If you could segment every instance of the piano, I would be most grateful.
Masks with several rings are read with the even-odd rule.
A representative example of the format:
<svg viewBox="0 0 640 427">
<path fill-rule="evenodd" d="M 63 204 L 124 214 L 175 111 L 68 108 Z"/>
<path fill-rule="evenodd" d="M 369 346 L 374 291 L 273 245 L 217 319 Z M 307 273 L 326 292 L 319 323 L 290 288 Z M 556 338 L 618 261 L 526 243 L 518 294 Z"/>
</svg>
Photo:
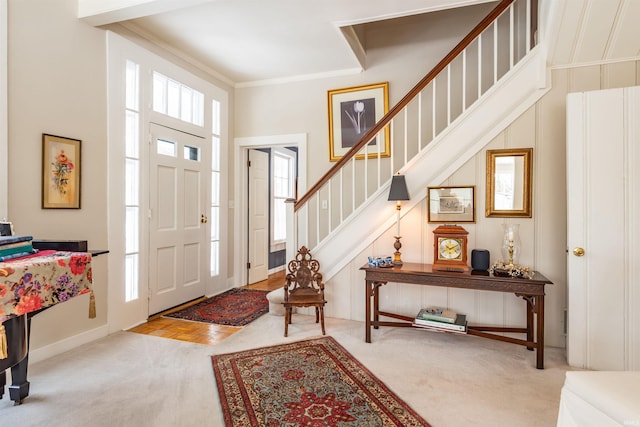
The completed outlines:
<svg viewBox="0 0 640 427">
<path fill-rule="evenodd" d="M 28 350 L 30 319 L 26 313 L 24 315 L 13 317 L 2 323 L 5 329 L 7 348 L 7 358 L 0 360 L 0 400 L 3 396 L 6 383 L 6 370 L 11 368 L 11 373 L 12 383 L 9 388 L 9 395 L 11 400 L 13 400 L 15 405 L 21 404 L 24 399 L 29 393 L 29 383 L 27 380 Z"/>
<path fill-rule="evenodd" d="M 33 256 L 0 263 L 0 343 L 6 341 L 7 347 L 0 345 L 0 398 L 3 398 L 6 382 L 6 370 L 10 368 L 12 383 L 9 387 L 9 396 L 15 405 L 20 405 L 29 393 L 29 383 L 27 379 L 28 355 L 31 318 L 41 311 L 80 295 L 90 293 L 89 318 L 95 318 L 95 303 L 92 288 L 91 253 L 44 250 Z"/>
</svg>

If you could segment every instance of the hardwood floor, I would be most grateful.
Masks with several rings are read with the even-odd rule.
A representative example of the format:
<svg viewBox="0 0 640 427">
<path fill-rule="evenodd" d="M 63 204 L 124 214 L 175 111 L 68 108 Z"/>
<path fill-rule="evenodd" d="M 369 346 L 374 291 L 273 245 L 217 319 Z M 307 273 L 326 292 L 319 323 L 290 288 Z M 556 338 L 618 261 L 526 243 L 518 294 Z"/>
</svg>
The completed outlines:
<svg viewBox="0 0 640 427">
<path fill-rule="evenodd" d="M 155 315 L 151 316 L 146 323 L 140 325 L 130 329 L 127 331 L 202 344 L 213 344 L 217 343 L 239 331 L 242 327 L 235 327 L 211 324 L 164 317 L 164 315 L 181 309 L 206 299 L 204 297 Z M 254 284 L 245 286 L 246 289 L 273 290 L 282 287 L 284 283 L 285 270 L 270 275 L 268 279 Z"/>
</svg>

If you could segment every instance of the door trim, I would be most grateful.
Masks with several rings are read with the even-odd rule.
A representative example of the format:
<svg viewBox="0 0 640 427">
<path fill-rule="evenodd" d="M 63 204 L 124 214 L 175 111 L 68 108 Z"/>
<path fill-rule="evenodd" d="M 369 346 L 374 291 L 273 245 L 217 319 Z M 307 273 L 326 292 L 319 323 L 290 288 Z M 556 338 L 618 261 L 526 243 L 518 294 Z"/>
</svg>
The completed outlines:
<svg viewBox="0 0 640 427">
<path fill-rule="evenodd" d="M 229 287 L 246 285 L 248 278 L 246 264 L 248 221 L 246 214 L 248 210 L 247 199 L 248 185 L 245 166 L 248 158 L 248 150 L 255 148 L 266 148 L 276 146 L 296 146 L 298 150 L 298 193 L 303 195 L 306 191 L 307 159 L 307 133 L 291 134 L 251 137 L 240 137 L 234 139 L 234 157 L 235 161 L 234 182 L 234 233 L 236 237 L 234 247 L 234 274 L 229 279 Z"/>
</svg>

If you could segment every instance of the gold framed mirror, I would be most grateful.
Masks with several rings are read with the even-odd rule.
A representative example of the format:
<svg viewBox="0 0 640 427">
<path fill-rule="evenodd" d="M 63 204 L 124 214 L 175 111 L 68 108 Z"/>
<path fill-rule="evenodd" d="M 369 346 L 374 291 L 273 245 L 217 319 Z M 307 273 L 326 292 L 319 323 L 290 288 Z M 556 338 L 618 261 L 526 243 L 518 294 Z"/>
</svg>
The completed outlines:
<svg viewBox="0 0 640 427">
<path fill-rule="evenodd" d="M 533 148 L 487 150 L 486 187 L 486 217 L 532 217 L 532 180 Z"/>
</svg>

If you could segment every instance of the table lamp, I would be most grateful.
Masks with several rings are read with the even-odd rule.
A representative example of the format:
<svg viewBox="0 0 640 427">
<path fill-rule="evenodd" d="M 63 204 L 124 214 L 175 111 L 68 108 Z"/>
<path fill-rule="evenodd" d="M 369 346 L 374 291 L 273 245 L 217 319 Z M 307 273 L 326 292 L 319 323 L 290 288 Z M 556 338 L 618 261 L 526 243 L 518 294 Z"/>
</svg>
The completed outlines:
<svg viewBox="0 0 640 427">
<path fill-rule="evenodd" d="M 401 237 L 400 234 L 400 219 L 401 201 L 406 200 L 410 200 L 406 184 L 405 176 L 398 173 L 392 177 L 388 199 L 388 201 L 396 201 L 397 218 L 396 225 L 396 231 L 394 247 L 395 249 L 393 260 L 393 264 L 400 266 L 402 265 L 401 255 L 400 251 L 401 245 L 400 241 Z"/>
</svg>

